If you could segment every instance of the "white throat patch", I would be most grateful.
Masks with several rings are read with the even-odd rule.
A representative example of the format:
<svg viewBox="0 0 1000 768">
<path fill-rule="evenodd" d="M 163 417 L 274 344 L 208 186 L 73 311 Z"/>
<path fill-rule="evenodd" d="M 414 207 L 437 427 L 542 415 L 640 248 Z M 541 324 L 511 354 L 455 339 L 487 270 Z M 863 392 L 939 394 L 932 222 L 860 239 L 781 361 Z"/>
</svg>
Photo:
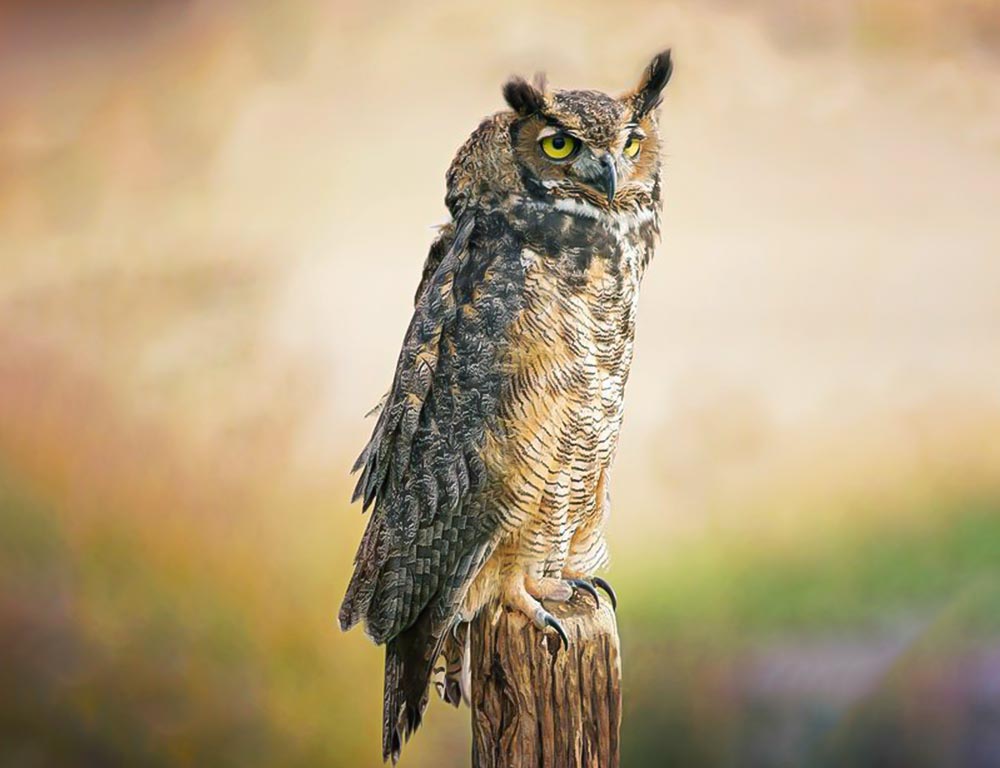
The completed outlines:
<svg viewBox="0 0 1000 768">
<path fill-rule="evenodd" d="M 598 221 L 602 221 L 618 230 L 622 234 L 629 232 L 654 219 L 656 215 L 655 209 L 642 209 L 626 212 L 611 212 L 594 205 L 584 200 L 561 198 L 556 200 L 551 205 L 558 211 Z M 535 205 L 549 205 L 551 204 L 533 203 Z"/>
</svg>

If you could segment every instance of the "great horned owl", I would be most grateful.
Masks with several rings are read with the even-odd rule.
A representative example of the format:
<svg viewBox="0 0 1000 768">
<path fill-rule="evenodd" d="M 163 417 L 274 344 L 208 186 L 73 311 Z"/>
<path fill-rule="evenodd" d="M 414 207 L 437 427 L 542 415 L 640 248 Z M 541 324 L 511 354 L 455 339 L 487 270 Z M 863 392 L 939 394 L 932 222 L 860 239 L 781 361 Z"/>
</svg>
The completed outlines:
<svg viewBox="0 0 1000 768">
<path fill-rule="evenodd" d="M 660 144 L 656 111 L 672 69 L 669 50 L 652 59 L 636 89 L 618 98 L 590 90 L 547 90 L 542 77 L 532 83 L 514 77 L 502 89 L 509 108 L 484 120 L 459 151 L 448 172 L 446 203 L 452 217 L 430 249 L 393 380 L 370 440 L 353 469 L 362 471 L 353 496 L 374 510 L 361 543 L 339 618 L 345 630 L 364 619 L 368 636 L 385 647 L 383 757 L 397 760 L 403 740 L 420 724 L 434 664 L 441 655 L 461 659 L 455 628 L 493 600 L 523 613 L 541 629 L 566 634 L 540 601 L 569 599 L 578 588 L 598 599 L 596 584 L 614 598 L 609 586 L 593 574 L 608 560 L 603 528 L 609 512 L 609 477 L 623 413 L 623 392 L 631 364 L 639 284 L 659 238 Z M 453 664 L 442 695 L 453 704 L 461 699 Z"/>
</svg>

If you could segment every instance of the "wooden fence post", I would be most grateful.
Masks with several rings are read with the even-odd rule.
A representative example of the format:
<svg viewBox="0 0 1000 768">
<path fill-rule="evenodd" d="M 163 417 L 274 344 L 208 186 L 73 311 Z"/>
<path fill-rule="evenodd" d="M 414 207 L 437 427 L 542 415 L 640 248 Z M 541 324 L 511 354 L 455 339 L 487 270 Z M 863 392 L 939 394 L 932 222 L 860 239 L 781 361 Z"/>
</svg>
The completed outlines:
<svg viewBox="0 0 1000 768">
<path fill-rule="evenodd" d="M 570 641 L 567 651 L 552 630 L 544 634 L 519 614 L 494 606 L 483 609 L 471 626 L 471 693 L 473 737 L 472 768 L 619 768 L 619 734 L 621 718 L 620 651 L 615 615 L 608 600 L 602 600 L 598 609 L 587 594 L 577 594 L 570 603 L 545 605 L 565 629 Z"/>
</svg>

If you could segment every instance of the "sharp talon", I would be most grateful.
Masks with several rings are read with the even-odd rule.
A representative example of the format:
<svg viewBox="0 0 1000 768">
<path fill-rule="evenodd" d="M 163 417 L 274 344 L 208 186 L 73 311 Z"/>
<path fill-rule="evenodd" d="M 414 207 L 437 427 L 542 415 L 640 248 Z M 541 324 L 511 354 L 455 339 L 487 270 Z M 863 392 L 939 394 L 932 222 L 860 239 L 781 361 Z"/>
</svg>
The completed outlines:
<svg viewBox="0 0 1000 768">
<path fill-rule="evenodd" d="M 617 598 L 613 589 L 607 581 L 599 577 L 593 577 L 593 584 L 605 591 L 610 599 L 613 609 L 617 611 Z"/>
<path fill-rule="evenodd" d="M 460 626 L 463 623 L 460 619 L 453 624 L 452 630 L 452 634 L 455 641 L 461 643 L 462 641 L 458 634 L 458 630 Z"/>
<path fill-rule="evenodd" d="M 543 619 L 545 626 L 552 627 L 559 635 L 563 644 L 564 649 L 568 650 L 569 644 L 569 639 L 561 625 L 552 615 L 546 612 Z"/>
<path fill-rule="evenodd" d="M 592 596 L 597 607 L 600 608 L 600 599 L 597 591 L 591 583 L 582 579 L 570 579 L 566 581 L 575 588 L 581 590 Z"/>
</svg>

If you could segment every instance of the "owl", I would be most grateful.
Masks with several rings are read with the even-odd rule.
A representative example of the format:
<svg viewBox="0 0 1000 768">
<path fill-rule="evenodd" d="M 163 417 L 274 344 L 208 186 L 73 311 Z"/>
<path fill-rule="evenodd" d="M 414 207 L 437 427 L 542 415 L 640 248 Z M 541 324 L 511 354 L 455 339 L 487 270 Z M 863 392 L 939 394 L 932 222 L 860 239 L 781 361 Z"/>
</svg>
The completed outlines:
<svg viewBox="0 0 1000 768">
<path fill-rule="evenodd" d="M 442 697 L 455 705 L 462 699 L 463 661 L 468 651 L 459 628 L 487 604 L 501 604 L 569 644 L 562 626 L 545 608 L 545 601 L 565 601 L 581 590 L 599 602 L 598 586 L 616 604 L 612 588 L 596 574 L 609 559 L 603 531 L 609 512 L 610 476 L 623 415 L 623 395 L 632 359 L 639 285 L 659 238 L 661 197 L 658 105 L 673 68 L 669 50 L 654 56 L 635 89 L 617 98 L 592 90 L 549 90 L 543 80 L 510 79 L 502 89 L 509 108 L 485 119 L 460 149 L 448 170 L 446 204 L 451 217 L 429 250 L 390 390 L 382 402 L 372 436 L 353 469 L 361 472 L 353 495 L 372 511 L 339 616 L 344 631 L 361 621 L 373 642 L 385 645 L 383 759 L 398 760 L 403 741 L 420 725 L 435 665 L 442 654 L 448 662 Z"/>
</svg>

